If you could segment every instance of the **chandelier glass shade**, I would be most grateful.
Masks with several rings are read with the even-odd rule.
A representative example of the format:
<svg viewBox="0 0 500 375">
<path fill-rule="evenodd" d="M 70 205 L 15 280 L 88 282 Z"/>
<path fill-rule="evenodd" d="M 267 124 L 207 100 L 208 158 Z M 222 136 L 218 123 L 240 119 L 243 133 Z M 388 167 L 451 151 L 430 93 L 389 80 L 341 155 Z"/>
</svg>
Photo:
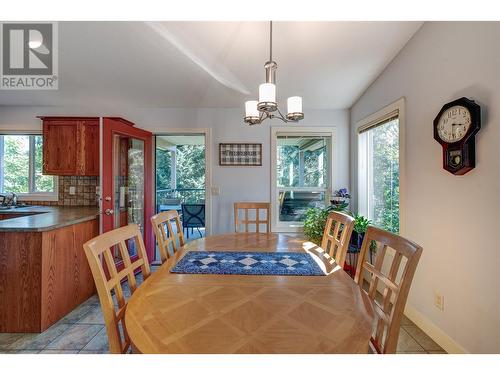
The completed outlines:
<svg viewBox="0 0 500 375">
<path fill-rule="evenodd" d="M 287 101 L 287 113 L 286 118 L 281 112 L 278 106 L 276 96 L 276 77 L 277 63 L 272 58 L 272 20 L 270 23 L 270 58 L 264 65 L 266 72 L 266 82 L 259 86 L 259 101 L 253 100 L 245 102 L 245 113 L 244 122 L 250 125 L 261 124 L 266 118 L 278 118 L 285 122 L 297 122 L 303 119 L 304 115 L 302 107 L 302 98 L 298 96 L 289 97 Z"/>
</svg>

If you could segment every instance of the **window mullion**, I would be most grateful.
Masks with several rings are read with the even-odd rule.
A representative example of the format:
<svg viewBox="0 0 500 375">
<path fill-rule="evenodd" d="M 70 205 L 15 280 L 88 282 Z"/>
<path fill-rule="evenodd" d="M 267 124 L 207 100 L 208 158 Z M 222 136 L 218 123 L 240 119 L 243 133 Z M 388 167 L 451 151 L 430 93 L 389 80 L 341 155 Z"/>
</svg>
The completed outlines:
<svg viewBox="0 0 500 375">
<path fill-rule="evenodd" d="M 36 191 L 35 188 L 35 140 L 33 135 L 30 135 L 29 138 L 29 193 L 33 193 Z"/>
<path fill-rule="evenodd" d="M 0 135 L 0 192 L 3 192 L 4 186 L 4 158 L 5 160 L 4 153 L 4 136 L 2 135 Z"/>
<path fill-rule="evenodd" d="M 373 200 L 374 196 L 373 165 L 374 154 L 373 149 L 374 145 L 373 140 L 373 132 L 369 130 L 367 140 L 367 184 L 367 217 L 369 220 L 373 220 L 373 212 L 374 204 Z"/>
</svg>

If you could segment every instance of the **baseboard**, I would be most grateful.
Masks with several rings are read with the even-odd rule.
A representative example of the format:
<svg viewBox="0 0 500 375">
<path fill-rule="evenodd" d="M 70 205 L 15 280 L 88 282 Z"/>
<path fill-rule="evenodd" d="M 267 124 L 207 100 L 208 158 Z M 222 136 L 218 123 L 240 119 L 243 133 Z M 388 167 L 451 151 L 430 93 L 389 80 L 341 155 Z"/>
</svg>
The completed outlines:
<svg viewBox="0 0 500 375">
<path fill-rule="evenodd" d="M 459 344 L 451 338 L 443 331 L 433 323 L 426 317 L 416 309 L 414 307 L 407 304 L 405 310 L 404 314 L 438 344 L 448 353 L 453 354 L 465 354 L 469 352 Z"/>
</svg>

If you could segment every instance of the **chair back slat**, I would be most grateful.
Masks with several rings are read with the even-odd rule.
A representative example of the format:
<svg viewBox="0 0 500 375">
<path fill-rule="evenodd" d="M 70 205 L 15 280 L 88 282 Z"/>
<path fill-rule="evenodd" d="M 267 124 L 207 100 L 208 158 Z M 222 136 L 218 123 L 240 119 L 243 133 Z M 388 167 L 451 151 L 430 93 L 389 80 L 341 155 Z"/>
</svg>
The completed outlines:
<svg viewBox="0 0 500 375">
<path fill-rule="evenodd" d="M 339 266 L 343 267 L 344 265 L 350 239 L 354 226 L 354 218 L 346 214 L 339 212 L 331 212 L 327 219 L 324 231 L 321 245 L 322 249 L 332 257 Z"/>
<path fill-rule="evenodd" d="M 180 247 L 184 246 L 185 243 L 182 225 L 180 219 L 178 212 L 174 210 L 170 210 L 154 215 L 151 219 L 152 224 L 160 254 L 162 263 L 166 261 L 171 256 L 170 249 L 172 249 L 172 255 L 175 254 Z M 174 222 L 176 230 L 174 232 L 172 222 Z"/>
<path fill-rule="evenodd" d="M 244 232 L 250 232 L 249 225 L 254 224 L 256 233 L 261 233 L 260 225 L 265 225 L 266 228 L 265 233 L 270 233 L 270 204 L 262 202 L 234 202 L 234 218 L 235 232 L 240 232 L 241 226 L 244 225 Z M 249 219 L 249 211 L 255 211 L 255 220 Z M 240 220 L 240 210 L 244 210 L 244 218 Z M 265 219 L 260 214 L 261 210 L 265 211 Z"/>
<path fill-rule="evenodd" d="M 141 233 L 137 224 L 131 224 L 103 234 L 87 242 L 83 246 L 96 286 L 104 318 L 109 344 L 110 353 L 126 353 L 130 347 L 130 341 L 123 320 L 127 301 L 121 283 L 126 277 L 132 294 L 137 288 L 137 283 L 135 272 L 139 267 L 145 280 L 150 274 L 149 264 Z M 118 272 L 112 252 L 117 248 L 123 261 L 123 269 Z M 132 262 L 127 244 L 136 248 L 138 259 Z M 116 307 L 113 299 L 113 294 L 116 298 Z"/>
<path fill-rule="evenodd" d="M 412 280 L 422 252 L 422 247 L 409 240 L 397 235 L 372 226 L 369 226 L 366 232 L 360 252 L 355 277 L 355 281 L 361 289 L 365 290 L 373 303 L 375 315 L 372 336 L 370 340 L 370 346 L 376 353 L 395 353 L 399 335 L 401 321 Z M 375 264 L 370 263 L 369 251 L 375 251 Z"/>
</svg>

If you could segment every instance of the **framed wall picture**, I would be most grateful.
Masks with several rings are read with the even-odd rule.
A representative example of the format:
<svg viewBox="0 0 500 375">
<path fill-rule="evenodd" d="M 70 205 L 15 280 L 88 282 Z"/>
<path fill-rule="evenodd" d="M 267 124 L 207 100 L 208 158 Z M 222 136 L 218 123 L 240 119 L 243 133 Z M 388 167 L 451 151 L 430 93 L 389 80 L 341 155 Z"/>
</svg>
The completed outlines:
<svg viewBox="0 0 500 375">
<path fill-rule="evenodd" d="M 262 143 L 219 143 L 219 166 L 262 166 Z"/>
</svg>

